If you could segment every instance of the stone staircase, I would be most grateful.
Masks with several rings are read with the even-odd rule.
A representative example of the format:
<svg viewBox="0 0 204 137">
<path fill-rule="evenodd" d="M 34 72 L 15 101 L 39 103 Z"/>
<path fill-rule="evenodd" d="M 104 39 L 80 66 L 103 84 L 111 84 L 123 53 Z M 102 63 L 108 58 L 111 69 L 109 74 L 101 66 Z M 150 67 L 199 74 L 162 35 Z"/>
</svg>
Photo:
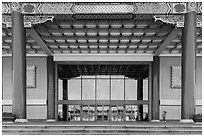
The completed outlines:
<svg viewBox="0 0 204 137">
<path fill-rule="evenodd" d="M 16 124 L 17 123 L 11 124 L 3 124 L 2 127 L 2 134 L 5 135 L 22 135 L 20 134 L 29 135 L 81 135 L 105 135 L 103 134 L 110 135 L 138 135 L 136 134 L 145 135 L 149 134 L 153 135 L 157 135 L 164 134 L 162 135 L 177 134 L 202 134 L 202 125 L 201 123 L 197 124 L 182 124 L 178 123 L 176 124 L 154 123 L 150 123 L 146 122 L 148 123 L 129 124 L 121 124 L 119 125 L 115 124 L 115 125 L 110 123 L 108 124 L 96 125 L 98 124 L 77 124 L 79 125 L 73 124 L 46 124 L 48 123 L 42 124 L 44 123 L 38 124 L 20 124 L 22 123 Z"/>
</svg>

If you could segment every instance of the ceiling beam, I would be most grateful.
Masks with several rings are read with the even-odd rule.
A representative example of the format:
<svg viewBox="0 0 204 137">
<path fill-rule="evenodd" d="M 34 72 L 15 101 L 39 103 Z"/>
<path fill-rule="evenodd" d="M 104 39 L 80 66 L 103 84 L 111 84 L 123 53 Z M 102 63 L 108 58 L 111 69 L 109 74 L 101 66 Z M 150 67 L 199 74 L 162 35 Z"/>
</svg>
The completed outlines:
<svg viewBox="0 0 204 137">
<path fill-rule="evenodd" d="M 166 38 L 156 51 L 155 50 L 154 56 L 158 56 L 161 54 L 159 53 L 163 53 L 162 52 L 174 38 L 177 37 L 178 33 L 182 30 L 180 29 L 173 29 L 168 35 Z"/>
<path fill-rule="evenodd" d="M 51 51 L 42 39 L 33 27 L 29 29 L 27 29 L 27 31 L 29 34 L 35 41 L 43 50 L 48 56 L 53 56 L 53 53 Z"/>
<path fill-rule="evenodd" d="M 114 61 L 121 62 L 140 61 L 153 61 L 153 54 L 64 54 L 66 55 L 60 54 L 55 54 L 54 57 L 54 61 L 98 61 L 96 62 L 103 61 L 110 61 L 110 60 L 114 62 Z"/>
</svg>

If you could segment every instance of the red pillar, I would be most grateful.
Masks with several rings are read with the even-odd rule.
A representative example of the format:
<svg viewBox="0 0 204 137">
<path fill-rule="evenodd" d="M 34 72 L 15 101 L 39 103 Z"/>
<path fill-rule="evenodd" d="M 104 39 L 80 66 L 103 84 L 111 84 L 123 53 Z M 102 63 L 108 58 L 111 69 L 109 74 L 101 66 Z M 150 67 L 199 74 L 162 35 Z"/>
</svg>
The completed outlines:
<svg viewBox="0 0 204 137">
<path fill-rule="evenodd" d="M 188 13 L 185 15 L 185 21 L 183 30 L 182 35 L 182 83 L 181 109 L 181 119 L 192 119 L 192 117 L 195 112 L 195 103 L 194 99 L 195 87 L 195 69 L 196 49 L 196 13 L 197 12 L 193 11 Z"/>
<path fill-rule="evenodd" d="M 26 35 L 24 27 L 24 23 L 23 16 L 20 12 L 14 11 L 11 13 L 12 23 L 12 46 L 13 44 L 12 51 L 12 73 L 13 77 L 12 81 L 13 85 L 12 106 L 12 110 L 13 112 L 16 116 L 16 122 L 24 122 L 28 121 L 26 119 Z"/>
</svg>

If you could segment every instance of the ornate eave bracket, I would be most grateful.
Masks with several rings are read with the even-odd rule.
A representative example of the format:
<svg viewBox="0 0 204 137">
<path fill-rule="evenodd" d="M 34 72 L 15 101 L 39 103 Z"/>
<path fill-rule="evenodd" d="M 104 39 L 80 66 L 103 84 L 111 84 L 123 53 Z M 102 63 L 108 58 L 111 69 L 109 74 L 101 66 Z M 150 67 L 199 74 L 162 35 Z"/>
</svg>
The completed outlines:
<svg viewBox="0 0 204 137">
<path fill-rule="evenodd" d="M 43 23 L 50 20 L 51 21 L 53 21 L 54 17 L 55 16 L 48 16 L 46 15 L 42 16 L 44 15 L 38 16 L 26 16 L 25 14 L 24 19 L 24 27 L 32 27 L 32 25 L 39 24 Z M 6 27 L 12 27 L 12 25 L 11 16 L 9 15 L 3 15 L 2 18 L 2 23 L 6 25 Z"/>
<path fill-rule="evenodd" d="M 174 25 L 178 27 L 184 27 L 184 20 L 185 22 L 184 17 L 184 15 L 155 15 L 154 17 L 155 21 L 158 21 L 159 20 L 165 23 Z M 197 15 L 197 27 L 202 27 L 202 15 Z"/>
</svg>

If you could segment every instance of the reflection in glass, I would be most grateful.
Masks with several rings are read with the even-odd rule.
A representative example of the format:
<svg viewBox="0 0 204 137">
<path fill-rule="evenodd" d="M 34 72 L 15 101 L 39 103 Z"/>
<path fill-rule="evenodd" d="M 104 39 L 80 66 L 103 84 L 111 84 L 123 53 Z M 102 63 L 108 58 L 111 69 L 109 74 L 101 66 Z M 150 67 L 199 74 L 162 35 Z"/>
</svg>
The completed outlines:
<svg viewBox="0 0 204 137">
<path fill-rule="evenodd" d="M 137 100 L 137 80 L 131 79 L 125 79 L 125 100 Z"/>
</svg>

